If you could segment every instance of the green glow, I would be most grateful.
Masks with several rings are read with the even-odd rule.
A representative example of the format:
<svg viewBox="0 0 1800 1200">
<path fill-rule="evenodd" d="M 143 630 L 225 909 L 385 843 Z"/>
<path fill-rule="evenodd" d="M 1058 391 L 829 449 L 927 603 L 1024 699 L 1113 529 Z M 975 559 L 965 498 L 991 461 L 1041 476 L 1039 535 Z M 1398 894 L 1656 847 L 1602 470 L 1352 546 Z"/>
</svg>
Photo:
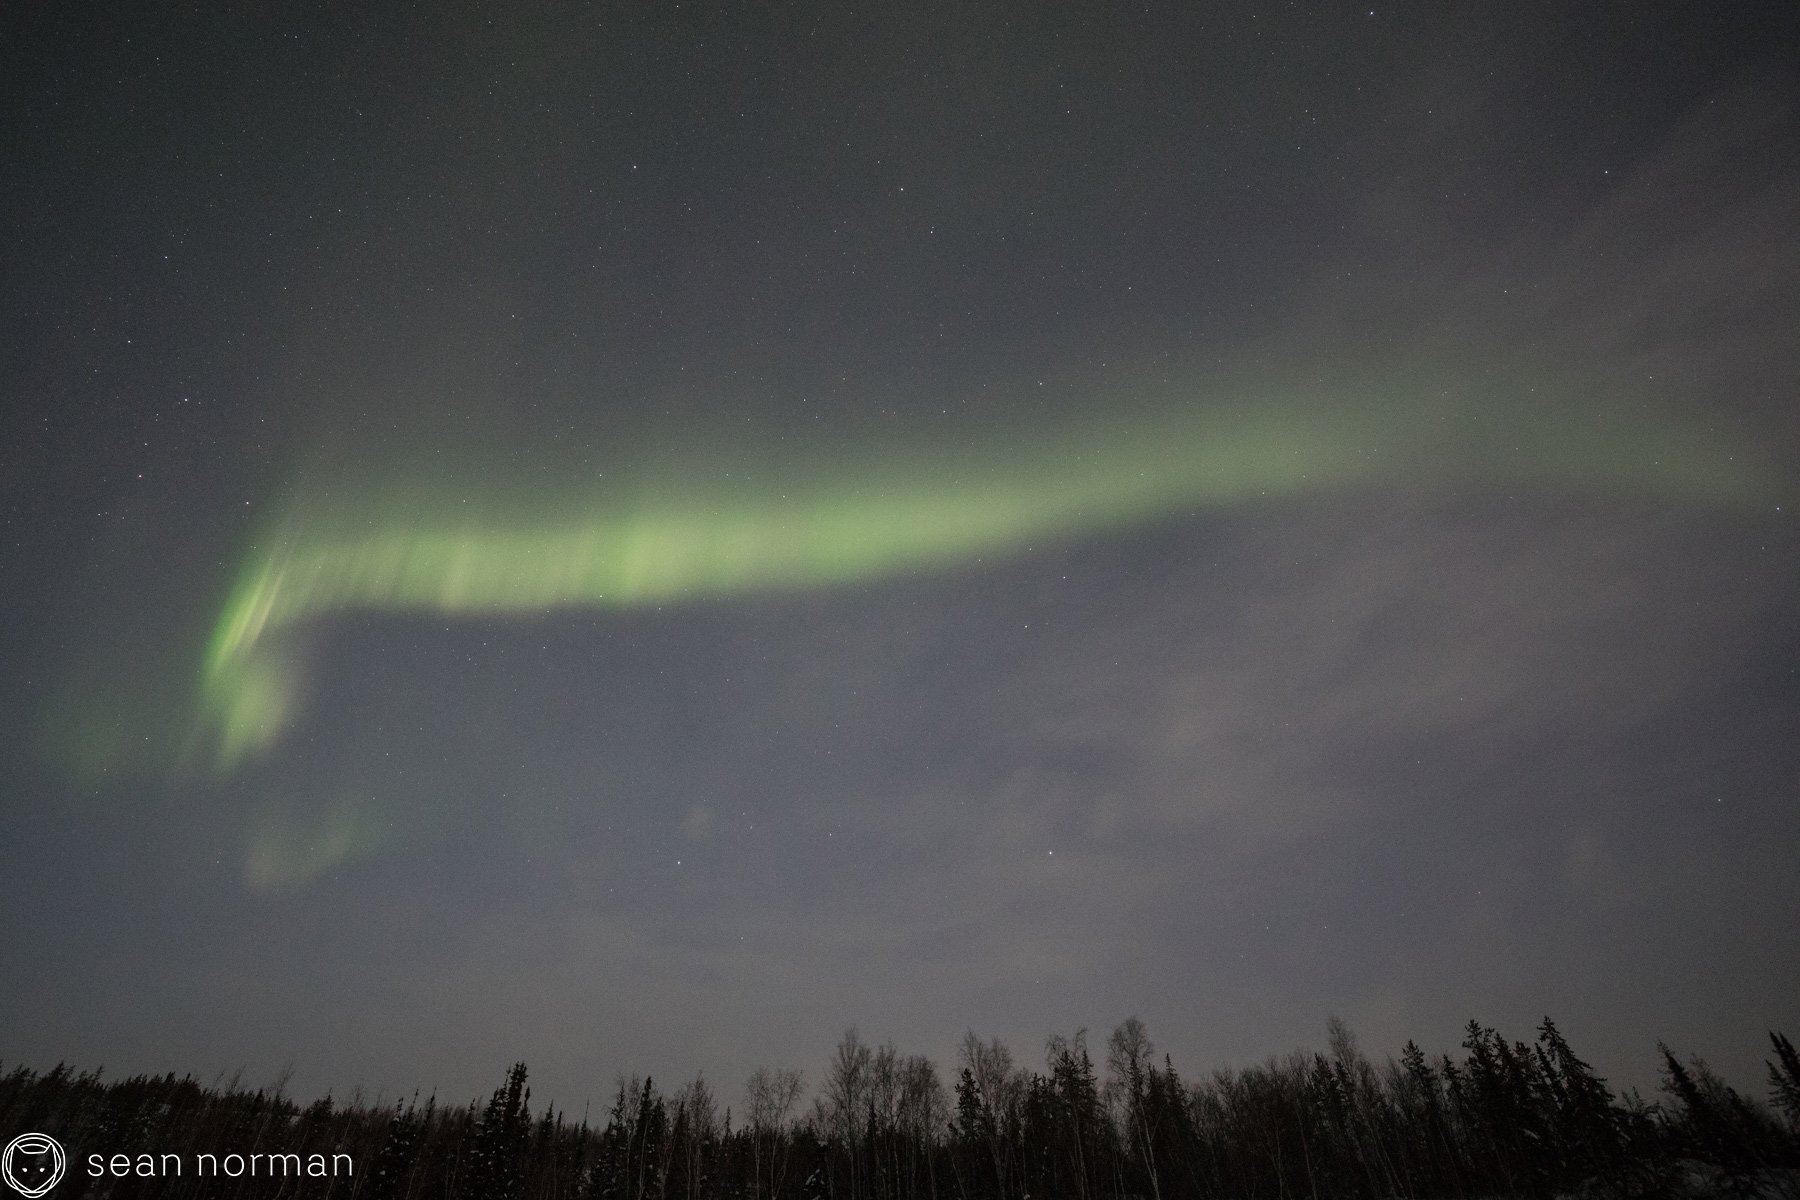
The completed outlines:
<svg viewBox="0 0 1800 1200">
<path fill-rule="evenodd" d="M 945 566 L 1172 513 L 1251 502 L 1360 483 L 1418 487 L 1493 482 L 1634 491 L 1730 505 L 1759 503 L 1775 486 L 1746 456 L 1674 423 L 1587 414 L 1496 423 L 1486 407 L 1264 406 L 1203 412 L 1179 408 L 1098 422 L 1061 434 L 959 445 L 930 454 L 806 455 L 766 464 L 720 455 L 692 455 L 684 467 L 595 480 L 588 496 L 567 493 L 523 514 L 494 515 L 475 497 L 391 485 L 289 513 L 244 568 L 211 634 L 201 675 L 202 725 L 216 768 L 228 770 L 275 742 L 297 707 L 297 683 L 282 634 L 332 613 L 358 609 L 456 614 L 540 614 L 554 609 L 640 606 L 772 590 L 814 588 Z"/>
</svg>

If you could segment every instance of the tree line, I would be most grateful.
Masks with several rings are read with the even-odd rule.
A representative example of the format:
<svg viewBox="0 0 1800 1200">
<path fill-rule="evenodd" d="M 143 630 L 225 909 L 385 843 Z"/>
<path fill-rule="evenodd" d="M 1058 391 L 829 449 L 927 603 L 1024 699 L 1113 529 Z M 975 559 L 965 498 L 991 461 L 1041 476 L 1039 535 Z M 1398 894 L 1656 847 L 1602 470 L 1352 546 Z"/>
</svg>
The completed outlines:
<svg viewBox="0 0 1800 1200">
<path fill-rule="evenodd" d="M 236 1082 L 210 1087 L 172 1075 L 103 1081 L 99 1072 L 13 1070 L 0 1075 L 0 1130 L 48 1132 L 69 1147 L 71 1163 L 57 1197 L 266 1197 L 314 1194 L 372 1200 L 1179 1200 L 1245 1198 L 1800 1195 L 1800 1056 L 1785 1035 L 1771 1032 L 1766 1097 L 1742 1094 L 1693 1057 L 1684 1061 L 1660 1043 L 1661 1087 L 1653 1100 L 1609 1087 L 1546 1018 L 1529 1044 L 1470 1021 L 1458 1054 L 1429 1057 L 1412 1043 L 1380 1065 L 1365 1055 L 1340 1021 L 1329 1022 L 1327 1048 L 1187 1080 L 1133 1017 L 1110 1034 L 1099 1066 L 1084 1031 L 1048 1039 L 1042 1068 L 1021 1065 L 1000 1040 L 965 1036 L 948 1087 L 931 1059 L 845 1033 L 812 1089 L 800 1070 L 760 1068 L 748 1078 L 740 1112 L 724 1111 L 703 1077 L 666 1091 L 649 1078 L 620 1079 L 604 1117 L 575 1119 L 551 1106 L 533 1110 L 526 1065 L 517 1063 L 487 1100 L 455 1105 L 416 1097 L 391 1105 L 325 1098 L 304 1107 L 285 1097 L 283 1084 L 252 1091 Z M 353 1155 L 357 1173 L 319 1186 L 278 1178 L 90 1177 L 84 1169 L 88 1147 L 114 1154 L 270 1151 Z"/>
</svg>

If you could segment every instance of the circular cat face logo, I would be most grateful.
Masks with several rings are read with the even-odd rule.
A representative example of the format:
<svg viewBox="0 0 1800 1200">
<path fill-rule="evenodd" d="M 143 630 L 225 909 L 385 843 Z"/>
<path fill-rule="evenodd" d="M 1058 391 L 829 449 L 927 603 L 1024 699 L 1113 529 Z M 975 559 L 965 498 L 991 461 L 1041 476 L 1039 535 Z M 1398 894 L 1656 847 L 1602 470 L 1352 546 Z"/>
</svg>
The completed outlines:
<svg viewBox="0 0 1800 1200">
<path fill-rule="evenodd" d="M 62 1179 L 66 1166 L 65 1154 L 59 1143 L 49 1136 L 37 1133 L 25 1133 L 9 1142 L 0 1158 L 0 1177 L 23 1197 L 34 1198 L 43 1196 Z"/>
</svg>

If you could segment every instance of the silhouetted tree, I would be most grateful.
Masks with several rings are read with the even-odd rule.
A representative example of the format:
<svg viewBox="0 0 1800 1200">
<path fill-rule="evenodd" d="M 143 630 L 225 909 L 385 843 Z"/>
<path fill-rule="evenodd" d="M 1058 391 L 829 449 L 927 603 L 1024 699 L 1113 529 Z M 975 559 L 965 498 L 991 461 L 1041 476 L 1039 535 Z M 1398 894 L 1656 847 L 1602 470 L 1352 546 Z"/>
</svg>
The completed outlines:
<svg viewBox="0 0 1800 1200">
<path fill-rule="evenodd" d="M 758 1068 L 751 1076 L 746 1086 L 747 1132 L 751 1140 L 752 1174 L 751 1196 L 756 1200 L 765 1195 L 780 1196 L 785 1185 L 789 1155 L 788 1122 L 803 1088 L 803 1075 L 797 1070 Z"/>
<path fill-rule="evenodd" d="M 387 1135 L 376 1163 L 371 1184 L 374 1200 L 402 1200 L 409 1195 L 412 1169 L 417 1155 L 422 1124 L 412 1104 L 402 1111 L 397 1105 L 389 1125 Z"/>
<path fill-rule="evenodd" d="M 517 1200 L 520 1196 L 528 1129 L 529 1090 L 525 1087 L 526 1065 L 518 1062 L 508 1073 L 507 1081 L 495 1091 L 475 1128 L 468 1177 L 468 1194 L 472 1200 Z"/>
<path fill-rule="evenodd" d="M 1771 1031 L 1769 1035 L 1776 1055 L 1776 1060 L 1766 1062 L 1771 1090 L 1771 1098 L 1776 1107 L 1783 1112 L 1796 1132 L 1800 1134 L 1800 1057 L 1792 1044 L 1783 1034 Z"/>
<path fill-rule="evenodd" d="M 583 1194 L 585 1200 L 621 1200 L 632 1193 L 630 1166 L 631 1139 L 627 1083 L 620 1079 L 608 1120 L 598 1139 L 599 1143 L 591 1164 Z"/>
</svg>

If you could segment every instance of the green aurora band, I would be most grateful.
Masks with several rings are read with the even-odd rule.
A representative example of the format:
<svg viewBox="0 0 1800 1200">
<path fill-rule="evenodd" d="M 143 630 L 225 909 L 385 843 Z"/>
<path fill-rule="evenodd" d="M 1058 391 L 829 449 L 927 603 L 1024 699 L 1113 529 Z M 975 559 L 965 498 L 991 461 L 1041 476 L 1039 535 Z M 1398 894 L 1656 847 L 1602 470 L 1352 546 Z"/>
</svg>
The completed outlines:
<svg viewBox="0 0 1800 1200">
<path fill-rule="evenodd" d="M 1746 509 L 1780 498 L 1781 480 L 1754 455 L 1674 419 L 1649 420 L 1643 411 L 1538 413 L 1506 424 L 1470 407 L 1259 407 L 1200 412 L 1191 408 L 1091 422 L 1084 428 L 917 453 L 788 455 L 785 464 L 693 455 L 671 469 L 596 480 L 588 495 L 565 495 L 526 514 L 499 515 L 420 487 L 341 497 L 329 515 L 297 503 L 269 529 L 240 573 L 209 638 L 199 682 L 200 720 L 189 745 L 223 775 L 273 744 L 294 716 L 299 696 L 290 635 L 307 624 L 351 610 L 497 616 L 580 608 L 625 608 L 750 593 L 817 588 L 948 566 L 1169 515 L 1355 486 L 1466 487 L 1498 484 L 1650 495 Z"/>
</svg>

